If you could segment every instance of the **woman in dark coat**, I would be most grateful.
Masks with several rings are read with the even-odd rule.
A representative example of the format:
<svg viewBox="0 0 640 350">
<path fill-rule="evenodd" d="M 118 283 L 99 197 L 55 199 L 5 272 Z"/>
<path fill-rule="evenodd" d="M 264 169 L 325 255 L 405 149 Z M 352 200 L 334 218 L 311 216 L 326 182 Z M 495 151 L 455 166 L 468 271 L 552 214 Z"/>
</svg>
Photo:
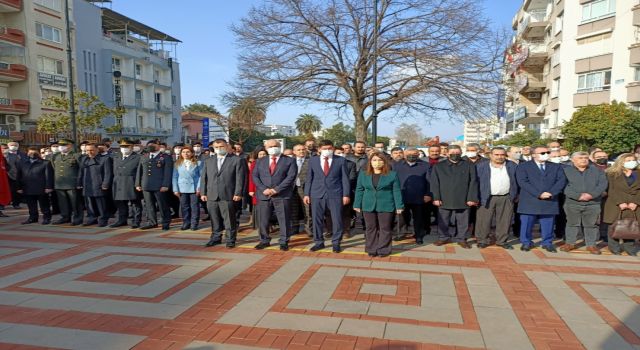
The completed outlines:
<svg viewBox="0 0 640 350">
<path fill-rule="evenodd" d="M 392 230 L 394 219 L 394 214 L 401 214 L 404 208 L 400 183 L 397 173 L 391 170 L 389 162 L 386 156 L 378 151 L 370 156 L 366 171 L 361 171 L 358 177 L 355 194 L 354 209 L 358 213 L 363 212 L 366 226 L 365 241 L 365 250 L 371 257 L 376 256 L 385 257 L 391 254 L 392 238 Z"/>
<path fill-rule="evenodd" d="M 638 163 L 634 154 L 630 153 L 624 153 L 619 156 L 613 165 L 606 172 L 609 185 L 608 194 L 604 208 L 603 221 L 611 226 L 609 232 L 611 232 L 612 224 L 621 218 L 633 218 L 638 219 L 638 207 L 640 204 L 640 173 L 638 170 Z M 608 244 L 609 250 L 616 255 L 620 255 L 622 250 L 633 256 L 637 255 L 633 240 L 623 240 L 622 245 L 620 242 L 609 237 Z"/>
</svg>

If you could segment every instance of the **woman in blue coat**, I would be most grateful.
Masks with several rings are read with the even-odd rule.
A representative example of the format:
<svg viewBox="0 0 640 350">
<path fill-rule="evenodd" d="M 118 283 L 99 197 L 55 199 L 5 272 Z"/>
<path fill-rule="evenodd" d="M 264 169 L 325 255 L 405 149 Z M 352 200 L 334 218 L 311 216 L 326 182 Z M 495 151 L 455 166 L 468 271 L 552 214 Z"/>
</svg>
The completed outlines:
<svg viewBox="0 0 640 350">
<path fill-rule="evenodd" d="M 391 253 L 394 214 L 401 214 L 404 208 L 399 178 L 395 171 L 390 170 L 391 166 L 384 153 L 376 152 L 369 157 L 369 161 L 365 171 L 361 171 L 358 177 L 355 194 L 354 209 L 358 213 L 362 212 L 365 220 L 366 229 L 365 238 L 365 250 L 371 257 L 375 256 L 386 257 Z"/>
<path fill-rule="evenodd" d="M 186 230 L 190 228 L 194 231 L 198 229 L 198 225 L 200 216 L 199 204 L 200 190 L 199 189 L 202 163 L 195 156 L 195 154 L 190 146 L 186 146 L 181 150 L 180 157 L 175 163 L 172 182 L 174 194 L 180 198 L 180 203 L 183 222 L 181 230 Z"/>
</svg>

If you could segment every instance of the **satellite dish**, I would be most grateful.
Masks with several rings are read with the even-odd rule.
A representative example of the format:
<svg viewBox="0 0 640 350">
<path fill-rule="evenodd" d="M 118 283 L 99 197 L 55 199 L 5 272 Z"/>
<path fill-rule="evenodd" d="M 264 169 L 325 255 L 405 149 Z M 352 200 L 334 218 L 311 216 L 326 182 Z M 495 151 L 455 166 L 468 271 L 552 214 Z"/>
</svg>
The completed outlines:
<svg viewBox="0 0 640 350">
<path fill-rule="evenodd" d="M 113 75 L 116 78 L 120 78 L 121 76 L 121 72 L 119 71 L 115 71 L 114 70 Z"/>
</svg>

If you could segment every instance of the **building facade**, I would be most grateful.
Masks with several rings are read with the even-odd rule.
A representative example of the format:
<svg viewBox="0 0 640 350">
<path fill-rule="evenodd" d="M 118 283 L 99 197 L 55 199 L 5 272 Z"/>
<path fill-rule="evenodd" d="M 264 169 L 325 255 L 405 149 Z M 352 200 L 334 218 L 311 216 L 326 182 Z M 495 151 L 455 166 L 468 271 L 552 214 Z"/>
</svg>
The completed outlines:
<svg viewBox="0 0 640 350">
<path fill-rule="evenodd" d="M 500 135 L 500 124 L 497 117 L 493 117 L 487 119 L 470 121 L 469 119 L 464 122 L 463 135 L 463 140 L 465 144 L 474 143 L 478 143 L 484 145 L 489 144 Z"/>
<path fill-rule="evenodd" d="M 90 1 L 74 0 L 74 16 L 76 24 L 76 59 L 78 88 L 98 97 L 108 106 L 122 108 L 124 113 L 121 118 L 113 118 L 106 120 L 104 133 L 113 137 L 123 137 L 146 139 L 157 138 L 169 142 L 181 140 L 182 133 L 180 108 L 181 104 L 179 65 L 175 56 L 175 46 L 181 41 L 155 29 L 110 9 L 97 6 Z"/>
<path fill-rule="evenodd" d="M 286 125 L 266 124 L 265 125 L 261 125 L 257 127 L 258 131 L 259 131 L 269 136 L 280 135 L 290 137 L 298 135 L 295 127 Z"/>
<path fill-rule="evenodd" d="M 505 57 L 505 71 L 504 78 L 506 118 L 504 122 L 507 133 L 524 128 L 534 129 L 549 137 L 558 137 L 560 127 L 571 118 L 576 109 L 584 106 L 608 103 L 614 100 L 627 103 L 636 109 L 640 108 L 640 0 L 525 0 L 513 20 L 514 37 Z"/>
<path fill-rule="evenodd" d="M 10 131 L 12 139 L 23 140 L 22 131 L 35 129 L 37 120 L 42 113 L 48 111 L 42 104 L 42 100 L 50 96 L 66 97 L 68 88 L 68 64 L 66 51 L 67 41 L 64 8 L 64 0 L 0 0 L 0 129 Z"/>
</svg>

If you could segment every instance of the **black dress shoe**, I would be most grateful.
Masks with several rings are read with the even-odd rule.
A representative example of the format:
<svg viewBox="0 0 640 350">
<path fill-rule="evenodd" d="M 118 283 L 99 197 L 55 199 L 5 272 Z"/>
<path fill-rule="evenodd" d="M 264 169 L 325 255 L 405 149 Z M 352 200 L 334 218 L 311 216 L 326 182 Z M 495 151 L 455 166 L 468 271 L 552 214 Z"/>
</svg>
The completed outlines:
<svg viewBox="0 0 640 350">
<path fill-rule="evenodd" d="M 280 244 L 280 250 L 283 251 L 288 251 L 289 249 L 289 248 L 288 244 L 284 243 L 286 244 Z"/>
<path fill-rule="evenodd" d="M 182 224 L 181 229 L 181 230 L 185 231 L 183 230 L 188 230 L 190 228 L 190 224 Z"/>
<path fill-rule="evenodd" d="M 552 253 L 556 253 L 557 251 L 554 245 L 546 245 L 548 246 L 543 246 L 543 249 L 547 250 L 547 251 Z"/>
<path fill-rule="evenodd" d="M 53 222 L 53 225 L 60 225 L 68 223 L 70 223 L 70 220 L 64 219 L 60 219 Z"/>
<path fill-rule="evenodd" d="M 132 229 L 136 229 L 140 227 L 140 224 L 135 223 L 131 225 L 130 228 Z"/>
<path fill-rule="evenodd" d="M 258 250 L 261 250 L 266 248 L 270 246 L 270 243 L 266 243 L 260 242 L 261 243 L 257 244 L 254 248 Z"/>
<path fill-rule="evenodd" d="M 99 222 L 98 227 L 107 227 L 108 223 L 109 222 L 102 222 L 104 223 L 100 223 Z"/>
<path fill-rule="evenodd" d="M 28 219 L 24 221 L 20 224 L 26 225 L 27 224 L 37 223 L 38 222 L 37 219 Z"/>
<path fill-rule="evenodd" d="M 424 243 L 423 239 L 416 239 L 416 244 L 419 245 L 423 245 Z"/>
<path fill-rule="evenodd" d="M 532 246 L 530 245 L 523 244 L 520 249 L 522 250 L 520 251 L 527 251 L 527 252 L 531 250 L 532 248 Z"/>
<path fill-rule="evenodd" d="M 170 229 L 170 224 L 163 224 L 162 226 L 162 230 L 165 231 L 171 230 Z"/>
<path fill-rule="evenodd" d="M 338 244 L 337 246 L 333 246 L 332 250 L 334 254 L 335 253 L 340 253 L 342 250 L 340 246 Z"/>
<path fill-rule="evenodd" d="M 115 228 L 125 226 L 127 226 L 127 222 L 117 222 L 108 226 L 111 228 Z"/>
<path fill-rule="evenodd" d="M 368 256 L 371 257 L 375 257 L 378 255 L 374 253 L 368 253 Z"/>
<path fill-rule="evenodd" d="M 44 218 L 41 224 L 44 225 L 49 225 L 51 223 L 51 219 L 47 218 L 45 220 Z"/>
<path fill-rule="evenodd" d="M 226 244 L 226 248 L 233 249 L 231 248 L 235 248 L 236 245 L 235 242 L 227 242 Z"/>
<path fill-rule="evenodd" d="M 325 249 L 325 245 L 323 244 L 317 244 L 310 248 L 310 251 L 314 252 L 317 251 L 324 249 Z"/>
<path fill-rule="evenodd" d="M 205 247 L 210 247 L 218 245 L 222 243 L 222 241 L 220 240 L 212 240 L 208 241 L 205 245 Z"/>
<path fill-rule="evenodd" d="M 89 226 L 95 225 L 99 222 L 95 221 L 91 221 L 87 222 L 81 225 L 84 226 L 86 226 L 84 227 Z"/>
<path fill-rule="evenodd" d="M 157 225 L 150 224 L 146 224 L 148 225 L 145 225 L 139 228 L 142 230 L 145 230 L 157 228 Z"/>
<path fill-rule="evenodd" d="M 78 221 L 77 222 L 73 222 L 72 221 L 71 226 L 76 226 L 83 225 L 82 221 Z"/>
<path fill-rule="evenodd" d="M 497 244 L 498 247 L 502 247 L 504 249 L 509 250 L 513 250 L 513 246 L 507 243 L 503 243 L 505 244 Z"/>
<path fill-rule="evenodd" d="M 197 231 L 199 228 L 197 224 L 195 225 L 191 225 L 191 230 L 193 231 Z"/>
<path fill-rule="evenodd" d="M 488 246 L 488 244 L 484 243 L 479 243 L 477 244 L 478 248 L 484 249 L 482 248 L 487 248 Z"/>
</svg>

